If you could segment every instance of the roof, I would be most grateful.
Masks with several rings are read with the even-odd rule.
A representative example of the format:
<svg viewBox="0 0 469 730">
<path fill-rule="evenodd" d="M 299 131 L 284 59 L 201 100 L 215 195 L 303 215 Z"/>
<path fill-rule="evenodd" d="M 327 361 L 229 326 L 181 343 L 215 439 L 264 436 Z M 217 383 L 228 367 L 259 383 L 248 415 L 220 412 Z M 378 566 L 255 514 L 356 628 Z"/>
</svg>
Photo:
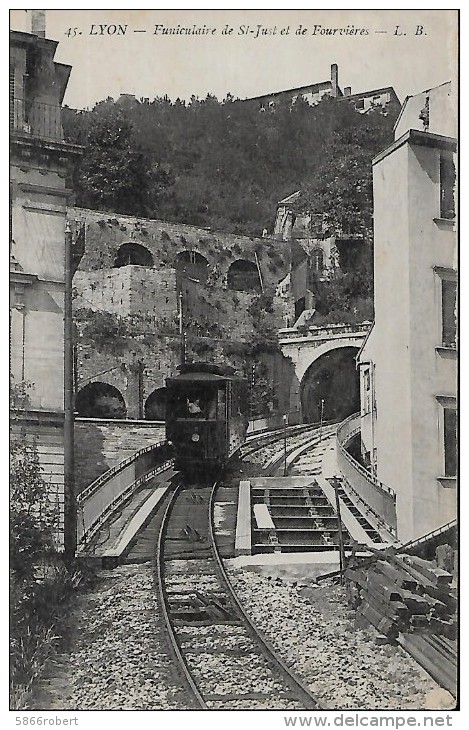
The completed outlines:
<svg viewBox="0 0 469 730">
<path fill-rule="evenodd" d="M 205 373 L 200 372 L 196 373 L 183 373 L 174 377 L 168 378 L 166 380 L 166 384 L 172 384 L 182 382 L 214 382 L 225 381 L 229 379 L 231 380 L 233 376 L 223 376 L 211 373 Z"/>
<path fill-rule="evenodd" d="M 388 92 L 394 96 L 398 103 L 400 103 L 396 93 L 392 86 L 387 86 L 389 87 L 384 87 L 367 91 L 361 92 L 340 97 L 340 100 L 351 100 L 364 98 L 381 94 Z"/>
<path fill-rule="evenodd" d="M 248 97 L 246 100 L 248 101 L 253 100 L 259 100 L 271 97 L 275 97 L 281 95 L 291 95 L 297 93 L 304 93 L 311 90 L 315 89 L 328 88 L 332 88 L 332 83 L 330 79 L 329 80 L 306 85 L 300 87 L 267 93 L 252 97 Z M 342 96 L 342 91 L 338 88 L 338 93 Z"/>
<path fill-rule="evenodd" d="M 278 202 L 278 205 L 294 202 L 301 194 L 301 192 L 302 191 L 298 190 Z"/>
<path fill-rule="evenodd" d="M 452 151 L 456 151 L 458 141 L 454 138 L 414 129 L 410 129 L 397 140 L 375 157 L 372 161 L 372 165 L 379 163 L 390 154 L 400 147 L 407 143 L 442 149 L 447 149 Z"/>
<path fill-rule="evenodd" d="M 181 374 L 192 373 L 210 373 L 218 375 L 227 376 L 233 375 L 235 372 L 234 368 L 225 364 L 219 364 L 203 361 L 198 361 L 194 362 L 190 362 L 179 365 L 177 369 L 179 370 Z"/>
<path fill-rule="evenodd" d="M 433 100 L 433 97 L 440 92 L 446 87 L 451 91 L 451 81 L 449 80 L 438 85 L 406 97 L 403 103 L 399 114 L 394 125 L 395 134 L 403 116 L 410 111 L 412 114 L 412 107 L 415 107 L 413 111 L 415 118 L 418 118 L 423 104 L 422 98 L 428 96 Z"/>
</svg>

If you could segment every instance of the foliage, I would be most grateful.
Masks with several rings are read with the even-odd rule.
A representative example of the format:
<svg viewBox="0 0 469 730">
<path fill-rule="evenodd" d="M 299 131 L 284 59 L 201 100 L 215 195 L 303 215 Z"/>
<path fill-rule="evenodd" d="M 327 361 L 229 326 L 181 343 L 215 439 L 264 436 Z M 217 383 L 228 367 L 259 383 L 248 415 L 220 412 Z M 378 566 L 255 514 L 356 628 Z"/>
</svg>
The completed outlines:
<svg viewBox="0 0 469 730">
<path fill-rule="evenodd" d="M 130 214 L 145 214 L 148 194 L 151 184 L 156 191 L 158 186 L 164 184 L 164 175 L 158 170 L 152 170 L 147 158 L 132 137 L 132 125 L 113 103 L 103 102 L 95 107 L 92 114 L 80 113 L 74 116 L 70 109 L 64 112 L 64 127 L 68 132 L 70 137 L 85 145 L 86 151 L 74 172 L 74 185 L 80 205 L 92 208 Z"/>
<path fill-rule="evenodd" d="M 316 313 L 314 319 L 314 324 L 341 323 L 353 323 L 373 319 L 373 304 L 372 281 L 371 272 L 368 276 L 365 271 L 363 275 L 359 270 L 345 273 L 338 273 L 328 281 L 319 281 L 314 284 Z"/>
<path fill-rule="evenodd" d="M 29 407 L 29 395 L 32 385 L 24 383 L 11 383 L 10 415 L 13 428 L 10 443 L 10 701 L 13 709 L 24 709 L 26 695 L 33 679 L 41 670 L 48 656 L 55 650 L 61 634 L 60 620 L 64 604 L 83 576 L 77 572 L 65 569 L 54 549 L 58 520 L 58 512 L 50 497 L 48 484 L 44 480 L 35 443 L 29 441 L 21 429 L 21 411 Z"/>
<path fill-rule="evenodd" d="M 278 346 L 277 323 L 273 307 L 273 295 L 266 293 L 262 293 L 254 298 L 248 308 L 248 312 L 251 316 L 253 321 L 253 326 L 252 335 L 249 343 L 250 347 L 250 354 L 256 355 L 262 352 L 272 352 L 278 350 Z"/>
<path fill-rule="evenodd" d="M 36 560 L 53 552 L 58 517 L 56 505 L 51 501 L 48 486 L 44 480 L 35 442 L 29 442 L 23 433 L 14 431 L 11 436 L 10 449 L 10 566 L 16 575 L 22 578 L 32 577 Z M 28 405 L 28 388 L 25 384 L 17 385 L 13 384 L 11 390 L 11 412 L 13 425 L 18 418 L 19 412 Z"/>
<path fill-rule="evenodd" d="M 348 232 L 369 229 L 371 209 L 371 158 L 392 140 L 393 117 L 376 110 L 361 115 L 349 104 L 326 99 L 313 108 L 300 99 L 293 106 L 281 102 L 273 114 L 259 114 L 257 102 L 235 100 L 229 95 L 222 103 L 209 94 L 205 99 L 192 98 L 190 103 L 172 102 L 167 98 L 121 104 L 108 99 L 87 113 L 64 109 L 64 130 L 68 139 L 85 145 L 84 156 L 75 174 L 78 205 L 132 213 L 250 235 L 260 235 L 264 228 L 271 229 L 278 201 L 295 190 L 304 190 L 300 205 L 324 219 L 326 229 Z"/>
<path fill-rule="evenodd" d="M 319 236 L 363 235 L 367 239 L 371 239 L 373 210 L 372 169 L 371 162 L 374 156 L 392 141 L 394 117 L 377 109 L 364 115 L 350 109 L 350 105 L 342 103 L 336 106 L 331 129 L 324 146 L 324 156 L 314 175 L 304 182 L 301 195 L 297 205 L 298 210 L 312 212 L 311 230 L 313 234 Z"/>
<path fill-rule="evenodd" d="M 265 417 L 271 415 L 277 409 L 277 398 L 274 389 L 270 380 L 268 370 L 264 362 L 258 359 L 251 360 L 245 364 L 245 376 L 249 383 L 250 413 L 253 417 Z"/>
</svg>

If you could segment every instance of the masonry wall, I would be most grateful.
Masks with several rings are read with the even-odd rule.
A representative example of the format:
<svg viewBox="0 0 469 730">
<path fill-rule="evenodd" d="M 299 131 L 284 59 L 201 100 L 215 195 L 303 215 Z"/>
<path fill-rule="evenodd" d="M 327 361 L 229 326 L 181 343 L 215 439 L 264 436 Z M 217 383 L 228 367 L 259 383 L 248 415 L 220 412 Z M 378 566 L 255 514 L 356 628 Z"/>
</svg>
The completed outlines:
<svg viewBox="0 0 469 730">
<path fill-rule="evenodd" d="M 255 263 L 257 254 L 265 288 L 273 287 L 288 273 L 289 247 L 283 242 L 268 238 L 254 238 L 204 229 L 183 224 L 119 215 L 79 208 L 70 208 L 68 214 L 69 220 L 84 221 L 86 228 L 86 240 L 85 253 L 80 264 L 80 271 L 87 271 L 113 267 L 118 248 L 125 243 L 136 243 L 148 249 L 153 256 L 155 266 L 171 267 L 175 265 L 178 252 L 193 250 L 201 254 L 209 261 L 209 276 L 211 284 L 225 287 L 229 267 L 236 259 L 246 259 Z"/>
<path fill-rule="evenodd" d="M 87 271 L 77 271 L 74 277 L 75 297 L 74 306 L 110 312 L 123 316 L 138 314 L 146 314 L 153 317 L 160 322 L 166 324 L 172 321 L 177 308 L 176 273 L 173 268 L 148 268 L 136 265 L 129 265 L 125 267 Z"/>
<path fill-rule="evenodd" d="M 75 487 L 78 495 L 87 486 L 104 472 L 113 467 L 137 451 L 164 439 L 165 431 L 164 426 L 153 424 L 122 423 L 122 422 L 111 423 L 82 419 L 77 419 L 75 423 Z"/>
<path fill-rule="evenodd" d="M 274 291 L 289 269 L 290 246 L 282 242 L 208 231 L 195 227 L 75 208 L 68 212 L 73 224 L 85 222 L 85 253 L 74 277 L 74 306 L 77 328 L 77 390 L 92 382 L 102 382 L 116 387 L 125 399 L 128 418 L 141 418 L 144 402 L 153 391 L 164 386 L 165 378 L 174 374 L 181 360 L 180 315 L 186 335 L 186 356 L 188 360 L 205 360 L 230 363 L 242 371 L 247 367 L 243 355 L 237 357 L 233 349 L 242 351 L 256 338 L 263 338 L 266 322 L 275 330 L 293 319 L 293 301 L 289 295 L 277 296 Z M 239 291 L 228 288 L 228 274 L 231 264 L 240 260 L 251 262 L 254 271 L 258 271 L 263 289 L 273 300 L 273 312 L 261 314 L 256 324 L 251 308 L 259 299 L 260 291 Z M 115 315 L 130 331 L 129 335 L 103 344 L 97 330 L 95 339 L 90 332 L 88 310 Z M 136 244 L 146 250 L 147 266 L 132 264 L 117 267 L 119 248 L 125 244 Z M 179 255 L 183 252 L 194 252 L 204 258 L 208 265 L 201 264 L 200 276 L 196 265 L 183 263 Z"/>
</svg>

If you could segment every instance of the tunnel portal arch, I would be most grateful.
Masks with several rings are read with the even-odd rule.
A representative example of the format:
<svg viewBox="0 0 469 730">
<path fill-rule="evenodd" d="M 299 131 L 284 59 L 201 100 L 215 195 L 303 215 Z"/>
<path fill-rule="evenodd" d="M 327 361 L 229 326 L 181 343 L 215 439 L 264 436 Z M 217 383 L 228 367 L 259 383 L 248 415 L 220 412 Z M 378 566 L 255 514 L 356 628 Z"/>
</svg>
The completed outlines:
<svg viewBox="0 0 469 730">
<path fill-rule="evenodd" d="M 146 420 L 151 420 L 156 421 L 165 420 L 166 414 L 166 389 L 164 386 L 153 391 L 146 400 L 144 408 L 144 415 Z"/>
<path fill-rule="evenodd" d="M 76 396 L 75 409 L 79 417 L 87 418 L 118 419 L 126 418 L 127 412 L 125 401 L 120 391 L 114 386 L 99 381 L 87 384 L 77 392 Z"/>
<path fill-rule="evenodd" d="M 336 348 L 324 353 L 314 360 L 307 369 L 301 381 L 300 390 L 300 395 L 302 418 L 304 422 L 319 422 L 321 415 L 321 401 L 323 401 L 323 419 L 341 421 L 360 409 L 360 393 L 359 374 L 356 366 L 355 357 L 358 351 L 358 347 L 348 346 Z"/>
<path fill-rule="evenodd" d="M 127 242 L 120 246 L 115 257 L 113 267 L 118 268 L 129 265 L 136 265 L 148 267 L 154 267 L 154 261 L 152 253 L 144 246 L 140 244 L 132 242 Z"/>
<path fill-rule="evenodd" d="M 228 270 L 227 277 L 227 285 L 229 289 L 237 291 L 254 292 L 261 293 L 261 287 L 259 273 L 256 264 L 249 260 L 239 259 L 232 263 Z"/>
<path fill-rule="evenodd" d="M 209 263 L 206 257 L 194 250 L 183 250 L 177 254 L 175 266 L 179 273 L 199 283 L 204 284 L 206 283 L 208 277 Z"/>
</svg>

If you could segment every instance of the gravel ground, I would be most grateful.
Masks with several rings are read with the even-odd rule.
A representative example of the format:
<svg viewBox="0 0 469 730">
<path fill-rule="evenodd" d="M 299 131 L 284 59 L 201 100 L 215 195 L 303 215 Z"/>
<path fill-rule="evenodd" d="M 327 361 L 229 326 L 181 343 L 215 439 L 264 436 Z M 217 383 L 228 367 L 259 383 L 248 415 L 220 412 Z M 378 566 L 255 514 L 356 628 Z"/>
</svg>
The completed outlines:
<svg viewBox="0 0 469 730">
<path fill-rule="evenodd" d="M 423 669 L 400 647 L 382 644 L 382 638 L 373 628 L 357 629 L 354 625 L 354 613 L 347 607 L 344 588 L 334 585 L 316 587 L 292 583 L 253 572 L 229 567 L 229 573 L 238 595 L 257 627 L 265 633 L 284 660 L 305 682 L 313 693 L 330 709 L 403 710 L 434 709 L 451 709 L 456 703 L 449 693 L 439 687 Z"/>
<path fill-rule="evenodd" d="M 71 611 L 70 622 L 72 629 L 70 653 L 60 655 L 48 668 L 46 675 L 35 688 L 29 709 L 54 710 L 136 710 L 187 709 L 183 694 L 178 688 L 163 646 L 158 639 L 159 631 L 156 599 L 152 583 L 152 570 L 150 564 L 119 567 L 112 571 L 102 571 L 97 585 L 93 590 L 80 595 Z"/>
</svg>

